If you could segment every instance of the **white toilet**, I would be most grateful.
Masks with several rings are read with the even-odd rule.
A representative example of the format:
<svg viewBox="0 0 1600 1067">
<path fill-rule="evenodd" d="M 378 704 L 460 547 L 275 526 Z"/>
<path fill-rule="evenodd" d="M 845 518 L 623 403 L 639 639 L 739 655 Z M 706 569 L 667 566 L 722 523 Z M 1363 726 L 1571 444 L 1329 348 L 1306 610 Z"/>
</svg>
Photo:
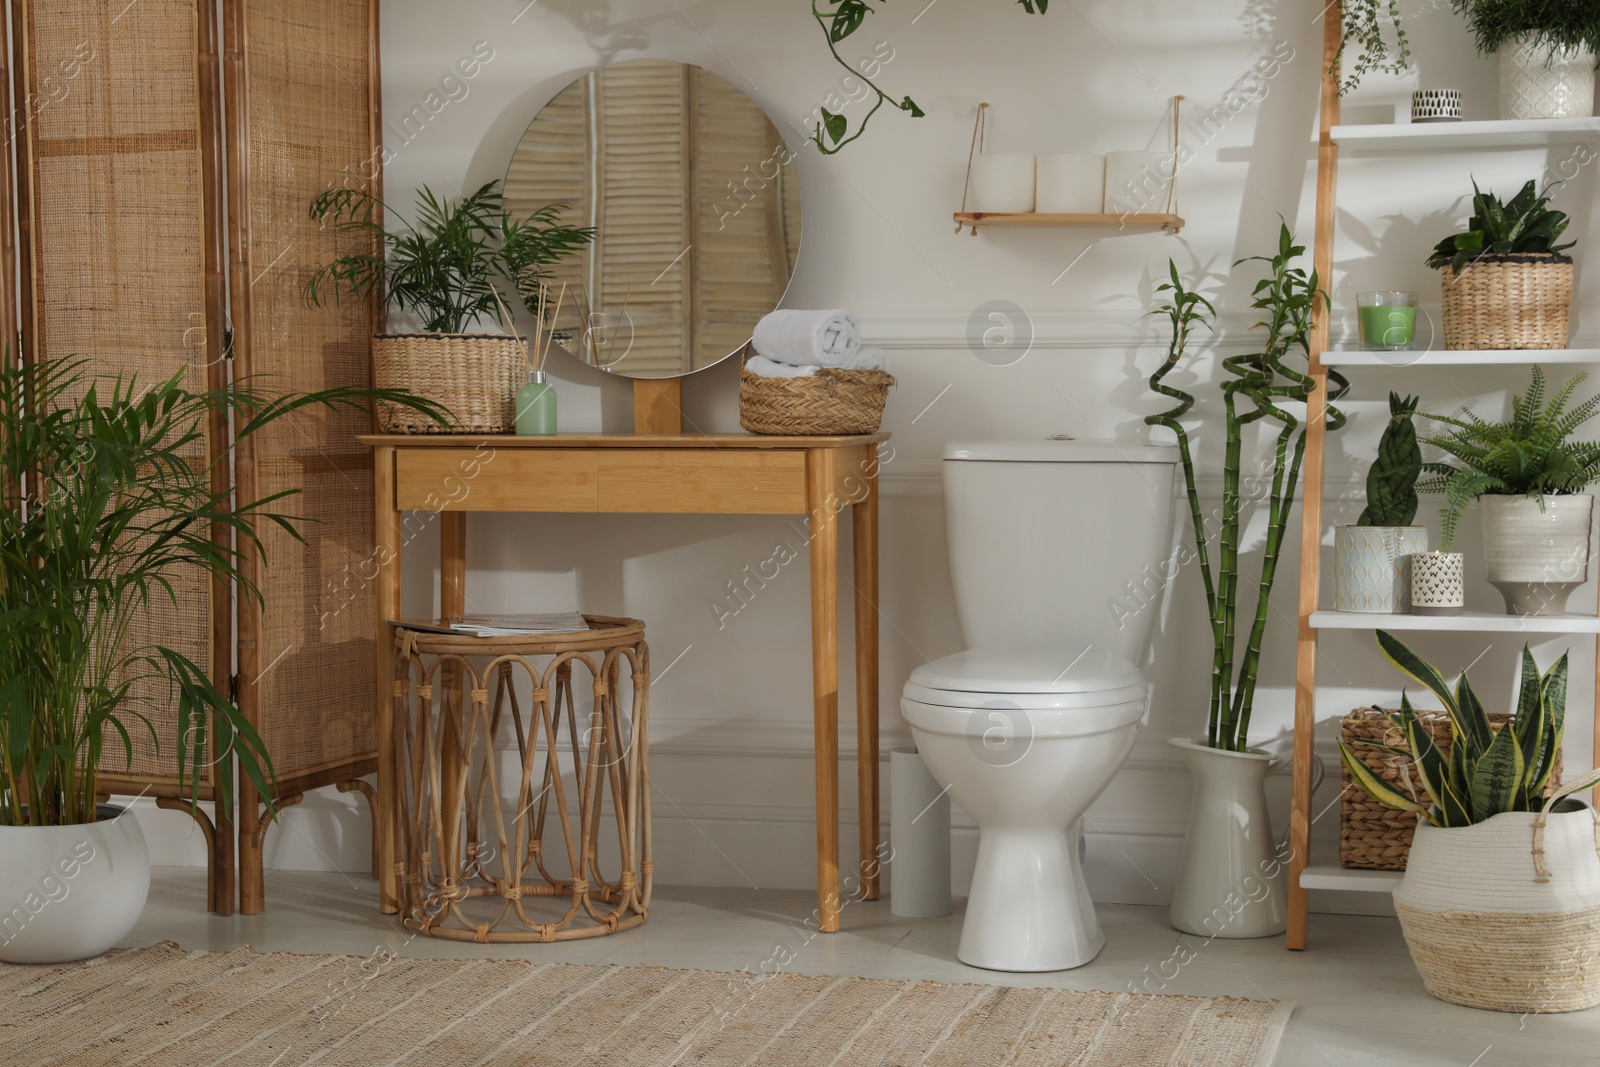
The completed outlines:
<svg viewBox="0 0 1600 1067">
<path fill-rule="evenodd" d="M 979 852 L 957 955 L 968 965 L 1003 971 L 1049 971 L 1081 966 L 1094 958 L 1105 942 L 1083 876 L 1079 854 L 1083 815 L 1125 761 L 1146 708 L 1147 689 L 1139 668 L 1170 565 L 1170 514 L 1177 449 L 1084 440 L 1050 440 L 947 445 L 943 464 L 949 559 L 961 629 L 970 650 L 917 667 L 904 689 L 901 707 L 928 769 L 980 826 Z"/>
</svg>

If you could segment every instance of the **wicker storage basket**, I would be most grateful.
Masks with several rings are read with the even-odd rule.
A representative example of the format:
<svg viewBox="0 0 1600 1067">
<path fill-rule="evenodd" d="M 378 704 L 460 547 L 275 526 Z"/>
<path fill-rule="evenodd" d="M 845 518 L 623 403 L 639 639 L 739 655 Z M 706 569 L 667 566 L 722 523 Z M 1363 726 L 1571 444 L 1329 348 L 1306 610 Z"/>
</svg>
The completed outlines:
<svg viewBox="0 0 1600 1067">
<path fill-rule="evenodd" d="M 750 433 L 773 435 L 849 435 L 875 433 L 879 429 L 888 392 L 896 380 L 888 373 L 872 370 L 843 370 L 825 367 L 812 376 L 797 378 L 770 378 L 754 374 L 746 368 L 740 368 L 740 425 Z"/>
<path fill-rule="evenodd" d="M 1452 350 L 1557 349 L 1567 347 L 1574 264 L 1569 257 L 1548 253 L 1478 257 L 1456 274 L 1448 264 L 1441 269 L 1445 347 Z"/>
<path fill-rule="evenodd" d="M 378 403 L 378 424 L 383 433 L 508 433 L 514 430 L 516 392 L 527 379 L 528 365 L 525 340 L 505 335 L 440 334 L 384 334 L 373 338 L 374 384 L 380 388 L 401 388 L 441 404 L 451 414 L 452 426 L 442 426 L 419 412 L 392 404 Z"/>
<path fill-rule="evenodd" d="M 1419 815 L 1385 807 L 1353 781 L 1347 768 L 1341 774 L 1340 866 L 1347 868 L 1386 870 L 1405 870 Z M 1369 707 L 1352 711 L 1342 722 L 1342 738 L 1379 779 L 1405 795 L 1426 798 L 1409 760 L 1366 745 L 1351 744 L 1357 739 L 1404 747 L 1404 737 L 1387 719 Z M 1447 755 L 1453 738 L 1448 717 L 1444 712 L 1418 711 L 1418 716 L 1441 752 Z M 1491 723 L 1496 729 L 1511 719 L 1508 713 L 1490 713 Z M 1551 787 L 1559 783 L 1563 762 L 1558 752 Z"/>
</svg>

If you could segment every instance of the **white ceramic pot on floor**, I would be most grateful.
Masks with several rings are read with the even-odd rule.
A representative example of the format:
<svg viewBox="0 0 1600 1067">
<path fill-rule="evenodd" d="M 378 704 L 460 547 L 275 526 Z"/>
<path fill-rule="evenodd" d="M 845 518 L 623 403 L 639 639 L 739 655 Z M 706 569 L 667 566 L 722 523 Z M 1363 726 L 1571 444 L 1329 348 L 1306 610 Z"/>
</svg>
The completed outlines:
<svg viewBox="0 0 1600 1067">
<path fill-rule="evenodd" d="M 1589 494 L 1546 495 L 1542 501 L 1524 496 L 1486 495 L 1479 499 L 1484 525 L 1487 578 L 1503 594 L 1508 615 L 1557 615 L 1565 613 L 1569 595 L 1587 581 L 1594 498 Z"/>
<path fill-rule="evenodd" d="M 96 823 L 49 827 L 0 825 L 0 962 L 25 964 L 60 963 L 96 957 L 121 941 L 135 925 L 146 903 L 151 879 L 147 845 L 135 817 L 125 809 L 102 804 Z"/>
</svg>

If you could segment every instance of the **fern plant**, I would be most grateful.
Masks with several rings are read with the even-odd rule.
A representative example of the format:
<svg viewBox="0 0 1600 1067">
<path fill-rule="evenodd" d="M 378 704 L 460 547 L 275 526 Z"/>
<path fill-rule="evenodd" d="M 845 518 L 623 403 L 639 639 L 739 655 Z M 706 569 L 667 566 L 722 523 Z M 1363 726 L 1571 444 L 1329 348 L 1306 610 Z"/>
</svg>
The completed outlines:
<svg viewBox="0 0 1600 1067">
<path fill-rule="evenodd" d="M 1440 241 L 1427 260 L 1427 266 L 1436 269 L 1449 265 L 1456 274 L 1472 261 L 1483 256 L 1554 254 L 1560 262 L 1571 262 L 1571 258 L 1560 254 L 1576 243 L 1556 244 L 1571 221 L 1565 213 L 1549 208 L 1549 190 L 1542 194 L 1535 192 L 1535 182 L 1530 179 L 1510 201 L 1503 202 L 1492 193 L 1483 193 L 1474 180 L 1473 214 L 1467 231 L 1452 235 Z"/>
<path fill-rule="evenodd" d="M 1506 812 L 1536 812 L 1544 808 L 1556 760 L 1562 745 L 1569 658 L 1564 654 L 1542 675 L 1528 647 L 1523 648 L 1519 695 L 1512 720 L 1497 731 L 1463 671 L 1452 688 L 1440 672 L 1387 631 L 1379 630 L 1376 635 L 1381 652 L 1400 670 L 1436 694 L 1449 718 L 1452 739 L 1448 755 L 1440 752 L 1403 692 L 1398 714 L 1376 707 L 1404 737 L 1404 747 L 1363 740 L 1353 742 L 1411 761 L 1425 796 L 1408 795 L 1388 785 L 1361 761 L 1351 744 L 1340 741 L 1341 759 L 1354 781 L 1386 807 L 1418 813 L 1438 827 L 1457 827 L 1479 823 Z M 1599 771 L 1561 789 L 1562 795 L 1581 790 L 1600 778 Z"/>
<path fill-rule="evenodd" d="M 1546 399 L 1546 385 L 1542 368 L 1535 365 L 1527 393 L 1513 398 L 1511 420 L 1492 424 L 1469 410 L 1461 417 L 1430 415 L 1424 416 L 1455 428 L 1445 436 L 1425 438 L 1425 442 L 1444 451 L 1457 462 L 1428 462 L 1422 466 L 1427 476 L 1417 484 L 1420 492 L 1444 494 L 1446 505 L 1441 511 L 1444 551 L 1453 544 L 1462 511 L 1479 497 L 1488 494 L 1530 496 L 1542 502 L 1545 495 L 1578 494 L 1600 480 L 1600 442 L 1571 442 L 1568 437 L 1600 410 L 1600 395 L 1566 410 L 1578 385 L 1586 379 L 1587 373 L 1576 374 Z"/>
<path fill-rule="evenodd" d="M 1489 55 L 1513 39 L 1525 35 L 1554 52 L 1559 49 L 1574 48 L 1584 52 L 1600 52 L 1600 5 L 1591 0 L 1452 0 L 1454 9 L 1466 18 L 1481 54 Z"/>
<path fill-rule="evenodd" d="M 1416 486 L 1422 470 L 1422 458 L 1413 418 L 1419 401 L 1415 396 L 1403 398 L 1392 391 L 1389 395 L 1390 418 L 1379 441 L 1377 458 L 1369 469 L 1366 482 L 1367 504 L 1357 520 L 1357 526 L 1376 527 L 1403 527 L 1412 525 L 1419 503 Z"/>
</svg>

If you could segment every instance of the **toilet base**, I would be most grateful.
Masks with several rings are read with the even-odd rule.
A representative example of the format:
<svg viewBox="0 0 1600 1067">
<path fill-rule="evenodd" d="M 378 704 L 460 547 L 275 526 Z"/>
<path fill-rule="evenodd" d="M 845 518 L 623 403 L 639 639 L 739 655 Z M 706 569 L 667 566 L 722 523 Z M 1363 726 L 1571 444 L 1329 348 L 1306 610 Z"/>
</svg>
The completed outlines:
<svg viewBox="0 0 1600 1067">
<path fill-rule="evenodd" d="M 980 830 L 979 850 L 957 955 L 962 962 L 974 967 L 1009 972 L 1035 972 L 1071 969 L 1092 962 L 1106 941 L 1094 911 L 1080 862 L 1081 821 L 1059 830 Z"/>
</svg>

